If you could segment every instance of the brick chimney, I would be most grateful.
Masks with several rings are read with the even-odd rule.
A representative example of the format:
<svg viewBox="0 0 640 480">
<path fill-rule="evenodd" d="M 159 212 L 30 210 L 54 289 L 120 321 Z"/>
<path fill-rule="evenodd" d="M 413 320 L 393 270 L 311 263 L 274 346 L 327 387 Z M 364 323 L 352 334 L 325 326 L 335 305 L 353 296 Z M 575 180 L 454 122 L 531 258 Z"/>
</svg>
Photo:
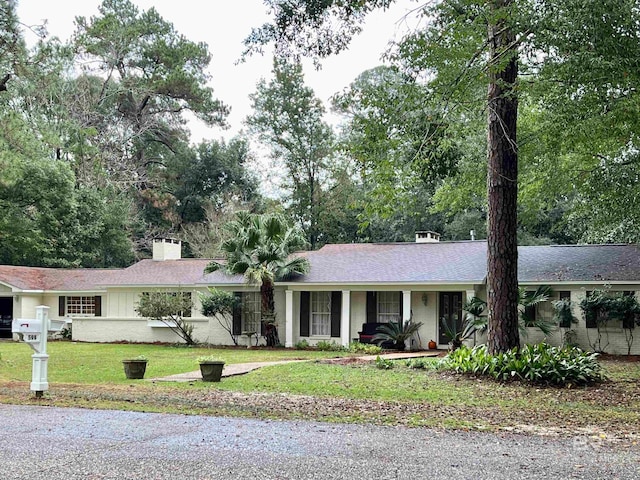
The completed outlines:
<svg viewBox="0 0 640 480">
<path fill-rule="evenodd" d="M 175 260 L 181 258 L 181 241 L 176 239 L 164 238 L 157 238 L 153 240 L 153 261 Z"/>
<path fill-rule="evenodd" d="M 415 235 L 415 243 L 436 243 L 440 241 L 440 234 L 436 232 L 430 231 L 417 231 Z"/>
</svg>

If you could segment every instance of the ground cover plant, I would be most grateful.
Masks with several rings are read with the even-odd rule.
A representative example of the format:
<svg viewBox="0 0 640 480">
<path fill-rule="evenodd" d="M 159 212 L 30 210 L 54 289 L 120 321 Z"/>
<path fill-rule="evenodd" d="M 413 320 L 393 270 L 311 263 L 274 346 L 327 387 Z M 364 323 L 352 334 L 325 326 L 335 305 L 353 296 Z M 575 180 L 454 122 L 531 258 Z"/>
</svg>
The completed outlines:
<svg viewBox="0 0 640 480">
<path fill-rule="evenodd" d="M 543 384 L 560 386 L 573 385 L 587 385 L 603 381 L 605 377 L 601 367 L 597 360 L 598 353 L 586 352 L 576 347 L 555 347 L 544 343 L 522 346 L 521 348 L 493 355 L 488 352 L 486 345 L 481 345 L 471 348 L 463 346 L 450 353 L 441 363 L 442 368 L 448 369 L 457 373 L 491 377 L 497 380 L 504 381 L 517 379 L 536 384 Z"/>
<path fill-rule="evenodd" d="M 98 345 L 51 342 L 50 389 L 42 400 L 35 400 L 29 390 L 31 352 L 24 344 L 0 343 L 0 402 L 193 414 L 236 416 L 256 418 L 294 419 L 486 430 L 503 430 L 552 434 L 582 435 L 602 441 L 617 440 L 619 445 L 633 447 L 640 439 L 640 362 L 606 358 L 601 361 L 609 379 L 592 387 L 561 388 L 529 385 L 523 382 L 496 382 L 492 379 L 464 376 L 435 368 L 440 359 L 421 359 L 424 368 L 411 368 L 406 360 L 393 361 L 392 369 L 376 369 L 375 360 L 365 361 L 341 352 L 330 352 L 266 349 L 206 349 L 151 345 Z M 120 359 L 142 354 L 149 358 L 149 378 L 194 370 L 194 360 L 201 355 L 216 355 L 231 363 L 304 357 L 312 360 L 261 368 L 246 375 L 225 378 L 213 387 L 202 382 L 169 383 L 144 380 L 126 381 L 121 372 Z M 89 371 L 105 362 L 109 365 L 96 374 Z"/>
</svg>

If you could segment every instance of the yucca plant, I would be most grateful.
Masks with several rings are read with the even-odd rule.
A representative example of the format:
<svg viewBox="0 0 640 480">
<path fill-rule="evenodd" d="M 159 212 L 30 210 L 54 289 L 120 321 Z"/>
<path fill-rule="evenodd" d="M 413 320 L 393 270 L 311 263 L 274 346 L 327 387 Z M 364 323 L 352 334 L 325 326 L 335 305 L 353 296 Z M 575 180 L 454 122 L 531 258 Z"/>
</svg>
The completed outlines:
<svg viewBox="0 0 640 480">
<path fill-rule="evenodd" d="M 395 322 L 384 323 L 377 327 L 377 332 L 371 340 L 379 345 L 386 342 L 392 343 L 397 350 L 405 350 L 406 347 L 405 342 L 416 334 L 423 324 L 422 322 L 415 322 L 411 321 L 403 322 L 401 319 Z"/>
</svg>

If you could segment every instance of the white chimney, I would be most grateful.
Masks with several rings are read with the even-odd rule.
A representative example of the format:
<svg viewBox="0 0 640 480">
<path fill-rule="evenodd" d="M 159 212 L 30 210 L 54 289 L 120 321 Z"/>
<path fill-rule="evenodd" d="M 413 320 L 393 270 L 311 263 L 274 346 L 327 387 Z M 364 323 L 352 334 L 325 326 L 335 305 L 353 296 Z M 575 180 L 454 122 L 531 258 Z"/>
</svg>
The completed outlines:
<svg viewBox="0 0 640 480">
<path fill-rule="evenodd" d="M 440 241 L 440 234 L 436 232 L 430 231 L 418 231 L 415 235 L 415 239 L 416 243 L 436 243 Z"/>
<path fill-rule="evenodd" d="M 176 239 L 162 238 L 157 238 L 153 240 L 153 261 L 175 260 L 181 258 L 181 241 Z"/>
</svg>

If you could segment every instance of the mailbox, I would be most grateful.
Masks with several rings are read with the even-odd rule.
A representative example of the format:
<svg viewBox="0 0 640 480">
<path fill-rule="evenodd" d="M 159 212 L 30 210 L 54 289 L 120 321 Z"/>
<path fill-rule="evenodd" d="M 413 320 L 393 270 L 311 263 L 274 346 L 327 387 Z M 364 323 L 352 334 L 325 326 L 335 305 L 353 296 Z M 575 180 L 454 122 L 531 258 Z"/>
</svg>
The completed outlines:
<svg viewBox="0 0 640 480">
<path fill-rule="evenodd" d="M 44 319 L 37 318 L 35 319 L 24 319 L 18 318 L 13 320 L 12 325 L 12 333 L 16 333 L 19 335 L 20 339 L 28 343 L 40 341 L 41 337 L 44 331 L 42 323 Z M 53 333 L 60 332 L 66 323 L 65 320 L 46 319 L 48 324 L 46 330 L 47 333 Z"/>
<path fill-rule="evenodd" d="M 47 337 L 49 332 L 56 332 L 60 331 L 66 322 L 63 320 L 51 320 L 48 316 L 49 306 L 38 306 L 36 309 L 36 319 L 14 319 L 12 323 L 12 332 L 18 334 L 21 340 L 28 344 L 35 352 L 32 356 L 33 363 L 32 374 L 31 390 L 36 392 L 36 397 L 41 397 L 44 391 L 48 389 L 47 373 L 48 367 L 48 356 L 46 352 L 47 344 Z"/>
<path fill-rule="evenodd" d="M 12 332 L 20 334 L 31 333 L 38 333 L 42 332 L 42 319 L 27 319 L 15 318 L 12 323 Z"/>
</svg>

